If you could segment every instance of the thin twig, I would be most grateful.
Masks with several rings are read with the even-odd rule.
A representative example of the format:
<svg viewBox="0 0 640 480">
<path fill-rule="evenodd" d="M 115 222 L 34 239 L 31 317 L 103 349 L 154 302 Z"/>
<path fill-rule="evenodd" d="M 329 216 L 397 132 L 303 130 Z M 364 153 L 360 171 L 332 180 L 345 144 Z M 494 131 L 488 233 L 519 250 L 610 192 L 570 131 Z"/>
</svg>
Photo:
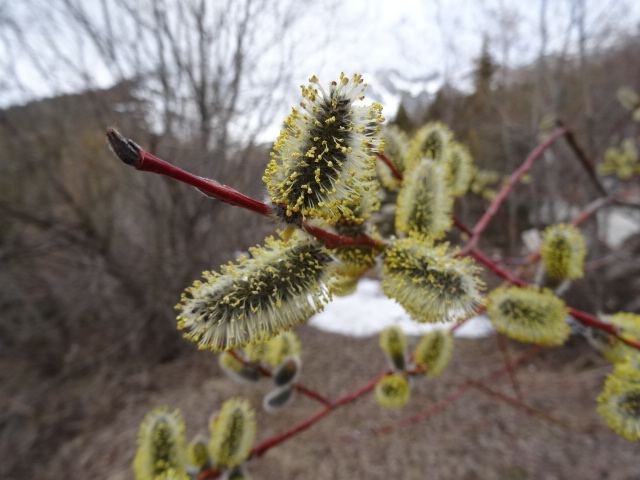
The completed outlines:
<svg viewBox="0 0 640 480">
<path fill-rule="evenodd" d="M 374 152 L 374 154 L 390 168 L 392 175 L 392 177 L 398 180 L 402 180 L 403 179 L 403 175 L 388 157 L 382 153 L 378 152 Z"/>
<path fill-rule="evenodd" d="M 594 186 L 602 196 L 608 196 L 608 192 L 602 184 L 599 179 L 591 161 L 587 157 L 585 152 L 577 142 L 573 131 L 565 125 L 562 121 L 558 121 L 558 125 L 566 130 L 565 135 L 565 139 L 587 173 Z"/>
<path fill-rule="evenodd" d="M 589 326 L 606 332 L 616 337 L 634 348 L 640 350 L 640 342 L 627 338 L 620 333 L 615 325 L 603 322 L 592 315 L 569 307 L 568 313 L 582 323 Z M 512 283 L 521 287 L 527 287 L 529 284 L 521 279 L 513 273 L 500 267 L 497 263 L 488 257 L 475 247 L 472 251 L 466 254 L 472 256 L 477 260 L 484 264 L 493 272 Z"/>
<path fill-rule="evenodd" d="M 253 455 L 259 457 L 275 446 L 278 445 L 299 432 L 308 428 L 337 408 L 353 401 L 373 390 L 380 379 L 391 373 L 390 369 L 372 379 L 361 387 L 347 394 L 333 402 L 325 408 L 306 420 L 280 434 L 265 441 L 254 448 Z"/>
<path fill-rule="evenodd" d="M 473 228 L 473 234 L 463 252 L 471 251 L 476 245 L 478 240 L 510 193 L 513 188 L 524 174 L 528 172 L 534 163 L 555 140 L 566 133 L 566 127 L 558 127 L 530 153 L 521 166 L 510 176 L 508 181 L 490 204 L 485 213 L 476 224 Z"/>
<path fill-rule="evenodd" d="M 372 435 L 386 434 L 415 424 L 428 418 L 439 411 L 444 409 L 454 402 L 465 393 L 472 385 L 468 381 L 458 386 L 456 390 L 442 400 L 422 411 L 408 417 L 398 422 L 380 427 L 371 432 Z M 515 369 L 530 357 L 536 353 L 541 349 L 541 345 L 534 345 L 521 355 L 517 360 L 510 364 L 506 365 L 486 376 L 481 380 L 492 380 L 503 375 L 510 369 Z"/>
<path fill-rule="evenodd" d="M 518 401 L 522 402 L 522 393 L 520 385 L 513 369 L 509 368 L 507 371 L 511 383 L 516 397 Z M 511 364 L 510 354 L 509 354 L 507 346 L 502 335 L 498 334 L 496 337 L 497 342 L 502 354 L 504 361 L 505 367 Z"/>
<path fill-rule="evenodd" d="M 468 227 L 455 217 L 454 218 L 454 224 L 458 229 L 472 237 L 473 234 L 473 230 L 472 229 Z"/>
<path fill-rule="evenodd" d="M 258 370 L 262 376 L 269 378 L 273 376 L 273 373 L 258 362 L 249 361 L 244 358 L 236 351 L 230 349 L 229 354 L 244 365 L 249 366 Z M 294 382 L 293 388 L 308 397 L 318 401 L 326 406 L 332 404 L 331 401 L 319 393 L 303 385 Z"/>
<path fill-rule="evenodd" d="M 482 383 L 472 380 L 468 380 L 468 382 L 471 386 L 488 395 L 524 411 L 529 414 L 543 419 L 549 422 L 560 426 L 566 429 L 582 431 L 583 432 L 590 432 L 594 427 L 579 427 L 569 422 L 555 418 L 547 413 L 524 403 L 521 398 L 514 399 L 488 387 Z"/>
</svg>

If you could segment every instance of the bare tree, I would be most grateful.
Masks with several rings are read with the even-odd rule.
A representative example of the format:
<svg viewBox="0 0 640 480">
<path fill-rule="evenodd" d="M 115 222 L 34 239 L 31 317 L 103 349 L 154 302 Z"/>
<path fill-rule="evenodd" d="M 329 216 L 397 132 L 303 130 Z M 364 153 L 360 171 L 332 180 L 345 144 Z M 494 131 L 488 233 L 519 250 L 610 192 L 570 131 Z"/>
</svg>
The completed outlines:
<svg viewBox="0 0 640 480">
<path fill-rule="evenodd" d="M 256 136 L 280 112 L 276 107 L 290 87 L 296 22 L 313 12 L 310 2 L 252 0 L 213 2 L 202 0 L 124 1 L 28 0 L 20 4 L 0 7 L 0 47 L 9 54 L 0 61 L 8 94 L 62 93 L 79 88 L 85 92 L 3 111 L 0 124 L 5 139 L 0 146 L 0 165 L 6 185 L 29 184 L 31 189 L 5 188 L 0 195 L 0 214 L 19 229 L 9 229 L 0 239 L 0 259 L 6 303 L 15 304 L 13 291 L 28 292 L 24 284 L 36 283 L 42 287 L 25 294 L 39 296 L 60 314 L 61 330 L 68 337 L 81 316 L 110 319 L 115 312 L 130 309 L 138 324 L 152 326 L 137 340 L 148 340 L 150 332 L 161 332 L 160 337 L 177 338 L 170 308 L 180 290 L 198 274 L 203 265 L 230 258 L 233 248 L 247 248 L 267 225 L 240 215 L 235 219 L 248 227 L 222 232 L 214 227 L 218 203 L 199 195 L 184 195 L 183 187 L 130 176 L 125 179 L 104 150 L 104 130 L 115 122 L 145 141 L 147 147 L 205 176 L 212 176 L 258 196 L 260 189 L 258 170 L 267 162 L 267 150 L 254 147 Z M 19 344 L 32 333 L 43 329 L 26 327 L 19 336 L 8 326 L 3 341 Z M 67 337 L 56 347 L 62 355 L 72 340 Z M 97 87 L 115 82 L 116 87 L 104 92 Z M 115 296 L 123 294 L 129 301 L 115 302 Z M 19 266 L 15 259 L 22 258 L 30 267 Z M 85 288 L 92 285 L 96 293 L 87 295 Z M 45 83 L 49 88 L 39 89 L 37 82 Z M 139 238 L 153 239 L 143 244 Z"/>
</svg>

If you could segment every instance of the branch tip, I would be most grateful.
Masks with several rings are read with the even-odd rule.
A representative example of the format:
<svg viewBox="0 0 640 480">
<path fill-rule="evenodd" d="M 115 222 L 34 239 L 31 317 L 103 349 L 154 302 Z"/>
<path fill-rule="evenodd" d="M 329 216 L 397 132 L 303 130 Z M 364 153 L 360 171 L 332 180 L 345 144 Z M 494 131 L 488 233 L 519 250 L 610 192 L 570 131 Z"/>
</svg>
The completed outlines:
<svg viewBox="0 0 640 480">
<path fill-rule="evenodd" d="M 139 162 L 139 154 L 141 147 L 131 140 L 126 138 L 113 128 L 108 128 L 106 134 L 110 149 L 118 158 L 126 164 L 135 167 Z"/>
</svg>

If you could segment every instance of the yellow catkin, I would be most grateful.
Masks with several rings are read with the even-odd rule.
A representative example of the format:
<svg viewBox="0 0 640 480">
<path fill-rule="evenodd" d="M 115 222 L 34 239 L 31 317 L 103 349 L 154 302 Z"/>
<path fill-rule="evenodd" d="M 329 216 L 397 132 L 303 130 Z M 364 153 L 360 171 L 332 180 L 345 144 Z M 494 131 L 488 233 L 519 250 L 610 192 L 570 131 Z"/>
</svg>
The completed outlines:
<svg viewBox="0 0 640 480">
<path fill-rule="evenodd" d="M 263 179 L 270 194 L 276 216 L 287 223 L 298 224 L 310 218 L 320 218 L 329 223 L 335 224 L 342 220 L 361 222 L 365 219 L 355 213 L 371 184 L 375 162 L 371 150 L 378 148 L 382 106 L 376 103 L 366 106 L 358 106 L 353 103 L 364 98 L 363 92 L 365 87 L 361 76 L 356 74 L 349 78 L 342 74 L 339 81 L 331 82 L 327 92 L 313 76 L 308 86 L 302 86 L 302 95 L 304 99 L 299 108 L 294 108 L 285 122 L 286 128 L 282 130 L 273 148 L 272 159 L 268 166 Z"/>
<path fill-rule="evenodd" d="M 598 410 L 601 416 L 606 420 L 608 425 L 611 429 L 625 438 L 632 441 L 636 441 L 640 440 L 640 382 L 631 380 L 620 377 L 617 371 L 615 371 L 607 377 L 603 391 L 598 398 Z"/>
<path fill-rule="evenodd" d="M 186 331 L 185 337 L 197 343 L 201 349 L 210 349 L 217 352 L 243 347 L 252 342 L 263 342 L 278 333 L 306 321 L 314 314 L 322 310 L 326 302 L 330 300 L 330 292 L 326 284 L 331 274 L 329 267 L 331 259 L 324 247 L 301 233 L 297 233 L 287 241 L 266 238 L 266 246 L 250 249 L 252 258 L 242 258 L 235 263 L 222 266 L 222 273 L 204 272 L 204 281 L 197 281 L 182 295 L 181 302 L 177 307 L 181 312 L 178 318 L 178 328 Z"/>
<path fill-rule="evenodd" d="M 287 357 L 293 355 L 299 357 L 302 355 L 302 345 L 297 335 L 291 331 L 287 331 L 279 334 L 269 341 L 267 343 L 267 354 L 265 359 L 271 366 L 276 367 Z"/>
<path fill-rule="evenodd" d="M 375 260 L 379 252 L 375 249 L 359 247 L 345 247 L 332 250 L 332 252 L 339 261 L 335 265 L 336 274 L 351 277 L 358 277 L 362 275 L 372 268 L 375 264 Z"/>
<path fill-rule="evenodd" d="M 411 237 L 396 242 L 385 250 L 384 273 L 382 287 L 387 296 L 396 300 L 411 316 L 414 320 L 421 322 L 443 322 L 460 319 L 472 313 L 482 300 L 481 291 L 484 285 L 476 276 L 479 270 L 469 258 L 456 258 L 453 253 L 448 251 L 448 244 L 445 243 L 435 246 L 431 240 Z"/>
<path fill-rule="evenodd" d="M 399 173 L 404 174 L 406 163 L 406 157 L 409 141 L 407 135 L 396 126 L 385 126 L 382 131 L 381 135 L 384 143 L 384 154 L 392 163 Z M 390 168 L 382 160 L 377 160 L 376 167 L 380 182 L 387 190 L 394 191 L 400 190 L 401 180 L 394 177 Z"/>
<path fill-rule="evenodd" d="M 378 403 L 385 408 L 392 409 L 396 409 L 400 408 L 406 404 L 410 397 L 410 387 L 408 381 L 404 376 L 397 374 L 393 374 L 384 377 L 376 384 L 375 391 L 375 396 Z"/>
<path fill-rule="evenodd" d="M 427 333 L 421 338 L 414 352 L 414 360 L 417 365 L 426 367 L 426 375 L 433 377 L 440 376 L 448 365 L 452 356 L 454 343 L 453 336 L 446 331 L 438 329 Z"/>
<path fill-rule="evenodd" d="M 403 369 L 405 365 L 405 358 L 407 346 L 407 340 L 406 336 L 400 327 L 396 325 L 392 325 L 382 330 L 379 337 L 379 343 L 380 347 L 389 357 L 394 367 L 399 370 Z"/>
<path fill-rule="evenodd" d="M 448 150 L 445 155 L 443 161 L 449 168 L 449 173 L 451 193 L 455 197 L 462 197 L 467 191 L 474 175 L 473 160 L 468 148 L 457 142 L 452 141 Z"/>
<path fill-rule="evenodd" d="M 331 293 L 335 296 L 343 297 L 348 296 L 354 293 L 357 289 L 358 282 L 358 278 L 354 277 L 346 276 L 337 276 L 334 280 L 330 285 Z"/>
<path fill-rule="evenodd" d="M 188 448 L 188 455 L 189 463 L 194 466 L 200 469 L 205 468 L 210 465 L 208 450 L 207 446 L 207 442 L 205 438 L 201 436 L 198 436 L 189 443 Z"/>
<path fill-rule="evenodd" d="M 225 401 L 220 412 L 211 423 L 211 436 L 208 447 L 209 454 L 217 466 L 232 467 L 239 464 L 248 458 L 254 446 L 256 433 L 255 412 L 247 400 L 235 398 Z"/>
<path fill-rule="evenodd" d="M 566 320 L 567 312 L 563 302 L 548 289 L 538 289 L 534 287 L 509 287 L 495 289 L 490 295 L 488 301 L 487 313 L 494 327 L 501 333 L 509 337 L 520 341 L 553 346 L 561 345 L 567 340 L 570 334 L 570 330 Z"/>
<path fill-rule="evenodd" d="M 185 428 L 184 422 L 178 410 L 170 412 L 168 407 L 161 407 L 148 412 L 140 427 L 138 437 L 138 448 L 133 463 L 133 467 L 136 480 L 152 480 L 167 471 L 172 470 L 178 474 L 184 473 L 186 462 L 186 451 Z"/>
<path fill-rule="evenodd" d="M 584 239 L 580 232 L 575 226 L 564 224 L 557 224 L 546 228 L 542 233 L 541 257 L 546 273 L 552 278 L 561 280 L 582 278 L 584 275 L 584 260 L 587 252 Z"/>
<path fill-rule="evenodd" d="M 396 216 L 396 228 L 410 235 L 428 236 L 435 239 L 443 238 L 452 226 L 453 198 L 449 177 L 449 168 L 446 164 L 426 159 L 422 159 L 416 163 L 404 180 L 398 198 Z"/>
<path fill-rule="evenodd" d="M 621 363 L 634 358 L 638 355 L 638 350 L 626 343 L 616 336 L 609 335 L 601 346 L 601 351 L 604 357 L 613 363 Z M 629 340 L 640 341 L 640 315 L 632 313 L 620 312 L 606 318 L 607 322 L 615 326 L 620 336 Z"/>
<path fill-rule="evenodd" d="M 418 130 L 411 141 L 408 151 L 406 155 L 407 161 L 407 170 L 411 170 L 414 164 L 424 158 L 428 158 L 437 161 L 439 161 L 445 158 L 450 143 L 453 139 L 453 133 L 447 126 L 440 122 L 433 121 L 428 123 Z"/>
</svg>

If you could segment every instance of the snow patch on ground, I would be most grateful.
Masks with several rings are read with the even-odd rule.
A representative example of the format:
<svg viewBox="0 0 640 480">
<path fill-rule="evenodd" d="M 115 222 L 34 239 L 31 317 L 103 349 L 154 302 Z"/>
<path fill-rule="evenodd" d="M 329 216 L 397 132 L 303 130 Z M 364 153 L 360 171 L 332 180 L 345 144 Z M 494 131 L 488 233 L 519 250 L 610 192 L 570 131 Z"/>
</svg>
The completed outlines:
<svg viewBox="0 0 640 480">
<path fill-rule="evenodd" d="M 321 330 L 356 337 L 364 337 L 377 335 L 385 327 L 395 324 L 399 325 L 407 335 L 421 335 L 436 328 L 448 328 L 453 322 L 446 324 L 424 324 L 413 321 L 401 306 L 384 294 L 378 281 L 364 278 L 360 280 L 356 292 L 346 297 L 334 297 L 334 301 L 325 306 L 325 310 L 313 317 L 308 324 Z M 488 319 L 484 314 L 467 322 L 454 333 L 458 337 L 476 338 L 490 336 L 494 331 Z"/>
</svg>

